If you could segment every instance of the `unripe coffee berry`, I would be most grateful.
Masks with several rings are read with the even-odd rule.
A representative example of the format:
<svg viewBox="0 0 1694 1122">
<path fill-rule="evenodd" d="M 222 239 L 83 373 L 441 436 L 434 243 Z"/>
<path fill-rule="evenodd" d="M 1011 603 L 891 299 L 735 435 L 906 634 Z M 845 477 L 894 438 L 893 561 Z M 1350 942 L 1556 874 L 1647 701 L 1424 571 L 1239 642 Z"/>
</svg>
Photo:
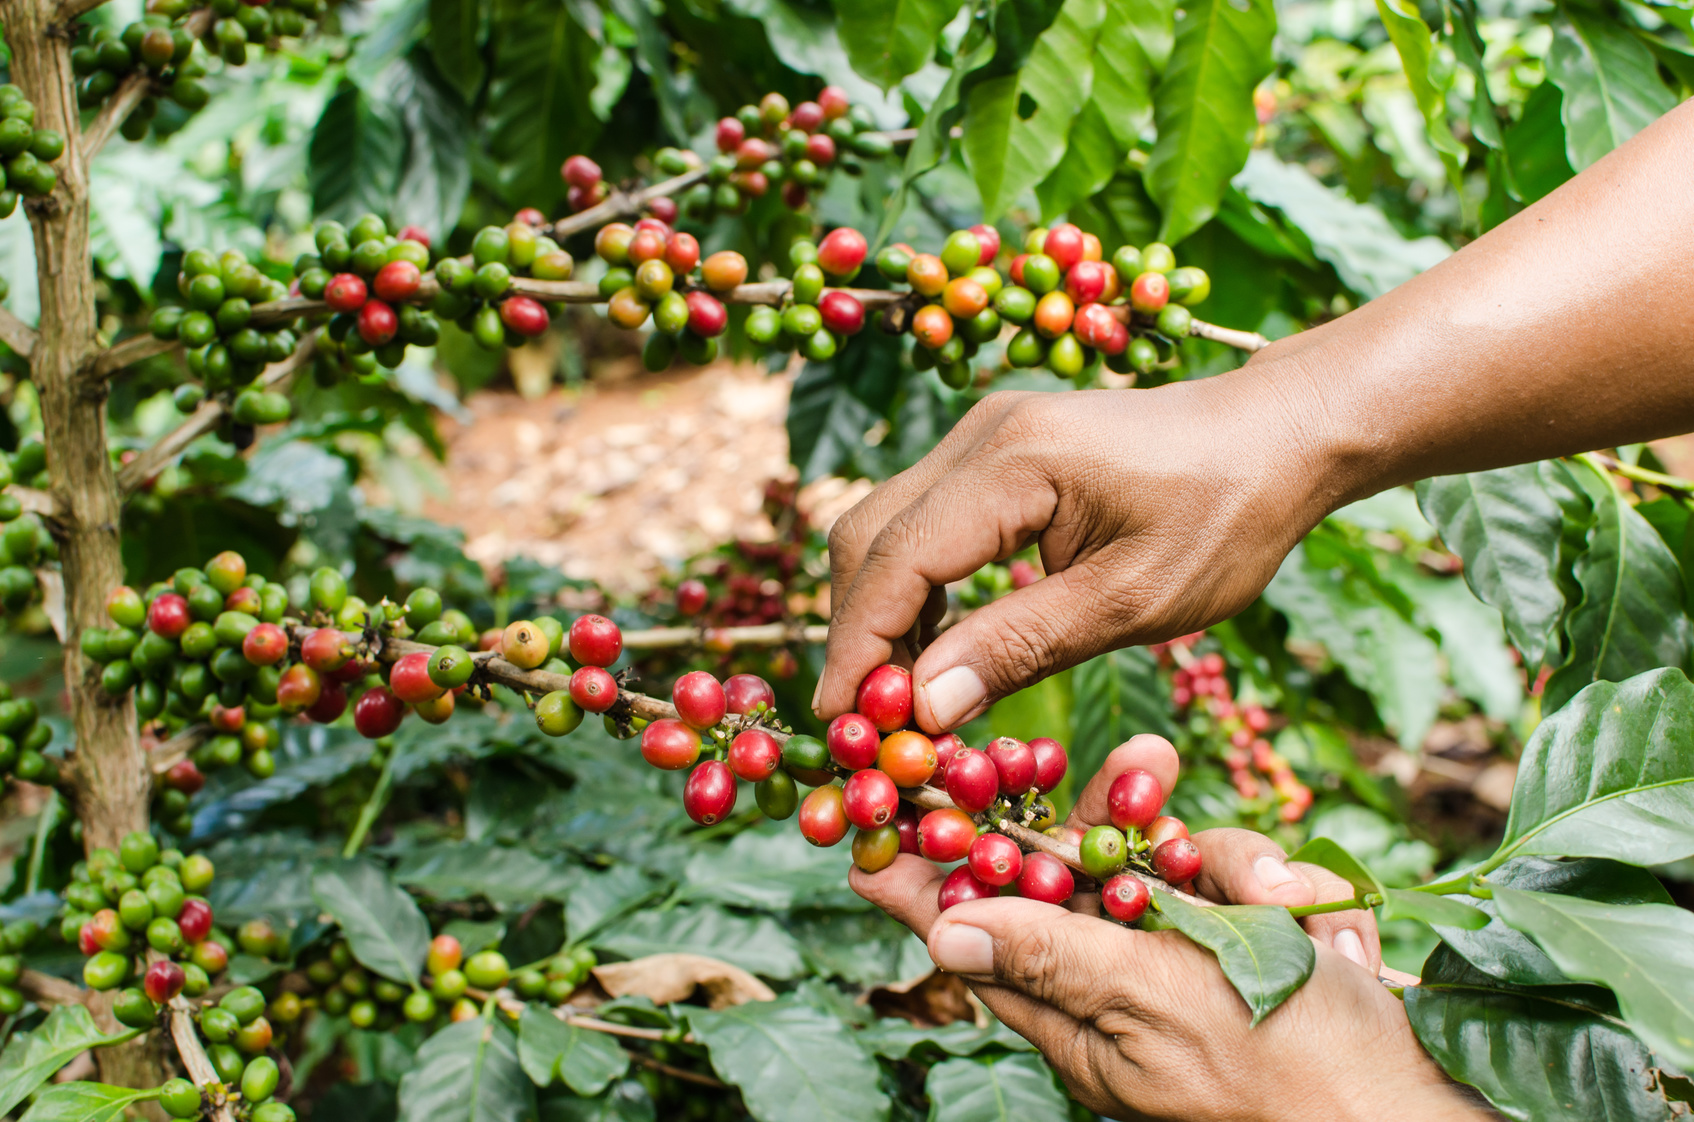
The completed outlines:
<svg viewBox="0 0 1694 1122">
<path fill-rule="evenodd" d="M 857 713 L 847 713 L 834 718 L 827 728 L 825 740 L 831 757 L 844 768 L 855 771 L 870 767 L 874 764 L 881 742 L 875 727 L 867 716 Z"/>
<path fill-rule="evenodd" d="M 650 765 L 665 770 L 682 770 L 692 766 L 699 757 L 700 743 L 699 733 L 678 719 L 663 718 L 654 721 L 641 731 L 641 754 Z"/>
<path fill-rule="evenodd" d="M 1009 797 L 1021 797 L 1034 785 L 1036 770 L 1034 753 L 1027 744 L 1012 737 L 999 737 L 986 749 L 986 755 L 994 763 L 998 776 L 1000 794 Z"/>
<path fill-rule="evenodd" d="M 1176 838 L 1165 842 L 1154 849 L 1151 863 L 1156 873 L 1170 884 L 1177 885 L 1187 883 L 1197 876 L 1201 867 L 1201 855 L 1197 846 L 1189 838 Z"/>
<path fill-rule="evenodd" d="M 582 665 L 607 667 L 615 663 L 622 650 L 622 640 L 621 631 L 614 622 L 600 615 L 590 614 L 580 617 L 572 623 L 569 633 L 569 648 L 572 660 Z"/>
<path fill-rule="evenodd" d="M 943 808 L 930 811 L 920 819 L 918 827 L 919 852 L 928 859 L 942 864 L 965 858 L 977 834 L 976 826 L 968 814 L 956 808 Z"/>
<path fill-rule="evenodd" d="M 898 787 L 917 787 L 928 783 L 934 774 L 938 762 L 933 742 L 921 733 L 911 730 L 900 730 L 890 734 L 882 740 L 876 759 L 877 768 L 889 776 Z"/>
<path fill-rule="evenodd" d="M 725 717 L 727 702 L 723 688 L 716 678 L 706 671 L 694 671 L 680 677 L 673 687 L 672 700 L 682 721 L 694 729 L 705 730 L 717 725 Z"/>
<path fill-rule="evenodd" d="M 608 671 L 599 667 L 581 667 L 571 675 L 569 691 L 573 701 L 586 712 L 603 713 L 612 707 L 618 699 L 619 693 L 616 681 Z"/>
<path fill-rule="evenodd" d="M 861 828 L 856 832 L 851 846 L 853 861 L 856 867 L 868 873 L 878 872 L 892 864 L 901 851 L 901 840 L 899 832 L 894 825 L 889 824 L 868 830 Z"/>
<path fill-rule="evenodd" d="M 1108 789 L 1108 814 L 1113 825 L 1120 830 L 1144 830 L 1154 821 L 1164 801 L 1164 792 L 1156 777 L 1143 769 L 1131 769 L 1119 775 Z"/>
<path fill-rule="evenodd" d="M 847 778 L 843 788 L 843 809 L 849 821 L 861 829 L 874 829 L 890 822 L 898 805 L 898 791 L 893 781 L 884 773 L 875 769 L 866 769 L 856 772 Z"/>
<path fill-rule="evenodd" d="M 968 865 L 962 865 L 947 875 L 938 893 L 938 908 L 944 911 L 958 904 L 974 900 L 991 898 L 997 895 L 997 889 L 979 879 Z"/>
<path fill-rule="evenodd" d="M 1120 874 L 1107 880 L 1101 890 L 1102 905 L 1108 914 L 1121 922 L 1134 923 L 1141 919 L 1150 904 L 1151 894 L 1146 884 L 1136 877 L 1128 874 Z"/>
<path fill-rule="evenodd" d="M 463 959 L 462 946 L 457 938 L 449 934 L 441 934 L 434 937 L 431 941 L 426 961 L 426 970 L 433 977 L 438 977 L 448 971 L 457 969 Z"/>
<path fill-rule="evenodd" d="M 947 762 L 945 788 L 955 804 L 968 813 L 979 813 L 988 807 L 1000 793 L 999 772 L 986 754 L 969 748 L 962 748 Z"/>
<path fill-rule="evenodd" d="M 984 883 L 998 887 L 1012 883 L 1020 874 L 1023 863 L 1023 854 L 1017 844 L 1003 834 L 987 833 L 979 836 L 972 842 L 967 858 L 971 871 Z"/>
<path fill-rule="evenodd" d="M 683 796 L 684 808 L 692 820 L 701 825 L 712 825 L 726 818 L 733 810 L 737 795 L 736 779 L 727 765 L 717 760 L 707 760 L 696 767 L 691 773 L 686 783 Z"/>
<path fill-rule="evenodd" d="M 813 845 L 821 847 L 834 846 L 845 837 L 849 824 L 843 804 L 843 789 L 832 783 L 814 789 L 802 802 L 798 814 L 798 822 L 802 836 Z"/>
<path fill-rule="evenodd" d="M 1101 824 L 1090 829 L 1085 835 L 1079 847 L 1080 860 L 1086 872 L 1096 879 L 1102 880 L 1121 870 L 1127 858 L 1127 844 L 1124 834 L 1111 825 Z"/>
<path fill-rule="evenodd" d="M 549 637 L 539 626 L 528 620 L 517 620 L 508 625 L 501 636 L 501 657 L 523 670 L 534 669 L 544 663 L 550 654 L 551 644 Z"/>
<path fill-rule="evenodd" d="M 891 732 L 901 728 L 909 722 L 912 712 L 912 684 L 910 672 L 904 668 L 889 663 L 870 671 L 857 691 L 856 710 L 868 718 L 880 732 Z"/>
<path fill-rule="evenodd" d="M 770 734 L 761 729 L 748 729 L 738 734 L 731 743 L 727 755 L 728 765 L 738 778 L 751 782 L 762 782 L 777 770 L 782 758 L 782 749 Z"/>
<path fill-rule="evenodd" d="M 1074 878 L 1069 868 L 1052 855 L 1042 852 L 1035 852 L 1026 856 L 1022 870 L 1016 882 L 1018 894 L 1027 898 L 1061 905 L 1074 894 Z"/>
</svg>

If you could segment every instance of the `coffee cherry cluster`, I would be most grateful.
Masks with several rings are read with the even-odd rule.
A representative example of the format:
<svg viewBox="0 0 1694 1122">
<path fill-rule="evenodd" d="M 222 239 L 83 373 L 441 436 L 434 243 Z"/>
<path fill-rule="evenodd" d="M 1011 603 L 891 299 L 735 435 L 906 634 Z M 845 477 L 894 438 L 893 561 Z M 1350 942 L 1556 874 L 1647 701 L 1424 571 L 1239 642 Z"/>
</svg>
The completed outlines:
<svg viewBox="0 0 1694 1122">
<path fill-rule="evenodd" d="M 596 254 L 609 266 L 599 282 L 599 293 L 608 300 L 607 316 L 614 325 L 633 331 L 652 319 L 654 328 L 643 347 L 643 364 L 654 372 L 667 369 L 677 355 L 698 366 L 714 360 L 718 352 L 718 339 L 728 327 L 728 311 L 718 296 L 745 282 L 749 270 L 744 256 L 732 251 L 719 252 L 703 260 L 697 239 L 689 233 L 674 230 L 666 223 L 650 216 L 630 225 L 615 222 L 601 228 L 594 240 Z"/>
<path fill-rule="evenodd" d="M 304 998 L 285 990 L 272 1004 L 291 996 L 300 1008 L 294 1012 L 297 1019 L 306 1009 L 317 1008 L 332 1016 L 346 1016 L 354 1027 L 382 1031 L 407 1020 L 423 1023 L 433 1020 L 437 1013 L 436 997 L 455 998 L 463 994 L 462 975 L 458 994 L 432 994 L 426 990 L 408 991 L 406 987 L 380 976 L 374 976 L 354 961 L 345 942 L 337 941 L 303 964 L 304 975 L 311 988 Z"/>
<path fill-rule="evenodd" d="M 278 1010 L 297 1019 L 302 1007 L 297 995 L 284 993 L 270 1003 L 259 988 L 249 985 L 233 988 L 216 1001 L 197 1008 L 197 1030 L 205 1042 L 205 1051 L 219 1082 L 201 1089 L 186 1079 L 172 1079 L 161 1088 L 160 1103 L 175 1118 L 198 1118 L 207 1099 L 239 1107 L 247 1122 L 294 1122 L 296 1112 L 274 1098 L 281 1081 L 281 1068 L 271 1052 L 284 1035 L 274 1026 L 266 1013 Z"/>
<path fill-rule="evenodd" d="M 798 240 L 790 247 L 791 287 L 781 311 L 765 305 L 752 309 L 744 327 L 749 341 L 776 351 L 799 350 L 808 361 L 825 362 L 835 357 L 847 339 L 863 330 L 867 312 L 855 295 L 837 288 L 825 289 L 825 283 L 846 284 L 857 274 L 869 248 L 862 234 L 850 227 L 837 227 L 816 244 L 808 240 Z"/>
<path fill-rule="evenodd" d="M 1043 577 L 1035 563 L 1017 557 L 1005 565 L 990 563 L 956 586 L 953 592 L 962 608 L 976 608 L 1017 590 L 1027 587 Z"/>
<path fill-rule="evenodd" d="M 3 162 L 3 172 L 0 176 L 0 218 L 8 216 L 15 210 L 19 197 L 31 198 L 49 195 L 57 185 L 57 174 L 50 165 L 64 153 L 65 138 L 55 130 L 35 128 L 35 107 L 15 84 L 0 84 L 0 158 Z"/>
<path fill-rule="evenodd" d="M 548 306 L 526 295 L 507 295 L 514 276 L 527 276 L 542 280 L 568 281 L 574 270 L 573 257 L 541 229 L 545 222 L 539 211 L 527 208 L 505 227 L 489 226 L 479 230 L 472 243 L 471 263 L 448 257 L 437 263 L 434 274 L 440 288 L 432 306 L 434 316 L 453 320 L 487 351 L 519 346 L 547 331 L 550 321 Z"/>
<path fill-rule="evenodd" d="M 889 280 L 906 283 L 924 301 L 902 326 L 910 330 L 917 344 L 913 352 L 914 365 L 921 370 L 936 369 L 944 383 L 958 390 L 970 385 L 972 374 L 969 362 L 981 344 L 998 338 L 1004 317 L 1016 322 L 1021 310 L 1008 300 L 999 299 L 1004 288 L 1003 277 L 992 265 L 1000 250 L 1000 235 L 993 226 L 981 225 L 951 233 L 939 255 L 920 253 L 903 242 L 882 249 L 876 260 L 878 270 Z"/>
<path fill-rule="evenodd" d="M 226 966 L 232 949 L 227 936 L 213 928 L 213 912 L 203 895 L 214 878 L 213 864 L 205 856 L 161 848 L 150 834 L 138 831 L 125 836 L 117 850 L 97 849 L 75 867 L 65 891 L 60 934 L 86 956 L 82 980 L 93 990 L 120 990 L 113 1003 L 114 1017 L 129 1027 L 149 1027 L 156 1021 L 160 1008 L 181 993 L 193 997 L 206 992 Z"/>
<path fill-rule="evenodd" d="M 0 926 L 0 1017 L 11 1017 L 21 1012 L 27 999 L 18 987 L 23 969 L 22 954 L 36 941 L 41 932 L 39 925 L 31 920 L 17 919 Z"/>
<path fill-rule="evenodd" d="M 775 92 L 719 121 L 714 138 L 719 154 L 708 162 L 707 180 L 686 192 L 681 206 L 688 217 L 706 222 L 718 214 L 741 214 L 751 201 L 777 189 L 784 205 L 795 211 L 805 206 L 810 192 L 826 185 L 831 169 L 838 167 L 852 175 L 862 170 L 851 156 L 874 159 L 886 157 L 893 147 L 886 136 L 874 131 L 874 121 L 864 107 L 852 106 L 843 90 L 829 85 L 813 100 L 790 107 L 786 98 Z M 668 166 L 681 168 L 688 171 L 686 158 L 678 158 Z"/>
<path fill-rule="evenodd" d="M 325 301 L 333 315 L 317 338 L 319 355 L 314 364 L 314 379 L 320 386 L 333 386 L 349 376 L 373 375 L 378 365 L 391 369 L 403 362 L 407 345 L 433 346 L 441 329 L 436 315 L 411 302 L 431 261 L 430 238 L 422 229 L 409 225 L 391 235 L 381 217 L 367 213 L 348 227 L 333 221 L 320 222 L 313 234 L 318 253 L 301 254 L 294 264 L 293 291 L 304 298 Z"/>
</svg>

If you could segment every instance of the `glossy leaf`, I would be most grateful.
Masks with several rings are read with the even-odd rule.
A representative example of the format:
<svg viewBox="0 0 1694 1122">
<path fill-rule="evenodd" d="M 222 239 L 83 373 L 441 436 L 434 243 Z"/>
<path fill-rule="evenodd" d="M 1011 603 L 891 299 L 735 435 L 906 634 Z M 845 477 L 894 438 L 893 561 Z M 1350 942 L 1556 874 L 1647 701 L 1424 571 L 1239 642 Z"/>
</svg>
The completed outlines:
<svg viewBox="0 0 1694 1122">
<path fill-rule="evenodd" d="M 837 31 L 854 69 L 863 77 L 887 91 L 929 62 L 941 31 L 957 14 L 962 0 L 842 0 L 836 5 Z"/>
<path fill-rule="evenodd" d="M 806 972 L 797 942 L 769 916 L 749 917 L 731 913 L 715 906 L 685 905 L 664 912 L 646 908 L 606 927 L 592 939 L 593 945 L 632 959 L 652 954 L 678 952 L 703 954 L 726 961 L 757 974 L 776 979 L 795 978 Z"/>
<path fill-rule="evenodd" d="M 1276 29 L 1276 14 L 1269 0 L 1199 0 L 1183 5 L 1171 58 L 1159 85 L 1155 104 L 1158 139 L 1145 172 L 1148 190 L 1163 212 L 1160 240 L 1175 244 L 1212 218 L 1230 181 L 1245 162 L 1256 121 L 1252 98 L 1254 88 L 1272 69 L 1271 43 Z"/>
<path fill-rule="evenodd" d="M 436 67 L 442 75 L 467 100 L 474 98 L 482 83 L 486 70 L 480 50 L 483 32 L 483 0 L 429 0 L 429 48 Z"/>
<path fill-rule="evenodd" d="M 471 153 L 464 139 L 475 131 L 475 120 L 458 90 L 447 84 L 419 54 L 394 67 L 391 96 L 399 106 L 407 129 L 407 155 L 390 213 L 394 222 L 419 225 L 439 240 L 450 233 L 459 220 L 471 183 Z"/>
<path fill-rule="evenodd" d="M 409 895 L 395 885 L 376 865 L 362 859 L 335 863 L 319 872 L 313 877 L 313 896 L 319 906 L 339 923 L 354 958 L 371 971 L 398 982 L 415 986 L 427 952 L 430 935 L 428 922 Z"/>
<path fill-rule="evenodd" d="M 930 1068 L 924 1087 L 931 1106 L 927 1122 L 1022 1122 L 1029 1119 L 1065 1117 L 1068 1109 L 1067 1098 L 1056 1085 L 1053 1074 L 1037 1053 L 1022 1052 L 1004 1055 L 949 1059 Z"/>
<path fill-rule="evenodd" d="M 77 1056 L 91 1049 L 127 1041 L 141 1034 L 141 1030 L 127 1030 L 108 1036 L 100 1031 L 87 1008 L 79 1004 L 53 1008 L 40 1026 L 33 1031 L 16 1035 L 0 1054 L 0 1116 L 9 1113 L 55 1073 Z"/>
<path fill-rule="evenodd" d="M 786 423 L 792 461 L 799 466 L 802 481 L 811 481 L 841 471 L 864 446 L 864 435 L 875 422 L 876 415 L 846 387 L 839 382 L 829 364 L 807 363 L 794 383 Z"/>
<path fill-rule="evenodd" d="M 1108 753 L 1137 733 L 1150 732 L 1174 739 L 1177 730 L 1171 718 L 1168 687 L 1152 655 L 1143 646 L 1107 652 L 1076 667 L 1072 673 L 1073 710 L 1072 719 L 1071 770 L 1080 777 L 1092 776 Z"/>
<path fill-rule="evenodd" d="M 1431 71 L 1435 47 L 1434 35 L 1409 0 L 1376 0 L 1377 11 L 1401 58 L 1403 70 L 1425 120 L 1431 145 L 1437 150 L 1447 171 L 1456 188 L 1469 151 L 1453 134 L 1447 119 L 1446 85 L 1439 82 Z"/>
<path fill-rule="evenodd" d="M 512 1031 L 501 1022 L 477 1018 L 448 1025 L 425 1042 L 417 1053 L 417 1065 L 400 1081 L 398 1122 L 517 1122 L 534 1116 L 535 1109 L 534 1088 L 519 1061 L 517 1040 Z"/>
<path fill-rule="evenodd" d="M 1449 948 L 1441 946 L 1426 961 L 1421 984 L 1404 990 L 1404 1006 L 1414 1033 L 1449 1076 L 1477 1088 L 1507 1117 L 1524 1122 L 1662 1122 L 1675 1116 L 1660 1086 L 1650 1051 L 1613 1013 L 1605 993 L 1588 987 L 1560 987 L 1531 990 L 1511 988 L 1471 968 Z"/>
<path fill-rule="evenodd" d="M 1394 579 L 1413 599 L 1420 617 L 1428 621 L 1438 633 L 1440 649 L 1456 692 L 1476 702 L 1493 720 L 1510 721 L 1518 717 L 1525 700 L 1523 669 L 1507 642 L 1500 612 L 1478 600 L 1467 584 L 1455 577 L 1434 577 L 1406 562 L 1393 568 Z"/>
<path fill-rule="evenodd" d="M 656 1122 L 656 1112 L 652 1097 L 641 1083 L 633 1079 L 624 1079 L 600 1096 L 590 1098 L 562 1092 L 557 1092 L 544 1096 L 539 1103 L 541 1122 Z"/>
<path fill-rule="evenodd" d="M 466 842 L 462 843 L 440 843 L 408 852 L 390 873 L 395 882 L 442 900 L 460 900 L 481 896 L 496 904 L 513 904 L 544 899 L 565 900 L 574 879 L 563 864 L 542 859 L 526 849 Z"/>
<path fill-rule="evenodd" d="M 1558 85 L 1549 81 L 1540 84 L 1531 92 L 1523 107 L 1522 116 L 1506 131 L 1505 144 L 1513 181 L 1522 203 L 1533 203 L 1570 179 L 1574 174 L 1567 157 L 1564 126 L 1561 117 L 1562 98 Z"/>
<path fill-rule="evenodd" d="M 869 906 L 844 884 L 837 855 L 809 844 L 790 823 L 771 823 L 761 828 L 742 832 L 723 847 L 700 847 L 684 869 L 679 899 L 783 912 L 799 906 L 824 906 L 854 910 Z"/>
<path fill-rule="evenodd" d="M 1285 908 L 1275 906 L 1237 905 L 1203 908 L 1186 902 L 1171 894 L 1160 892 L 1153 896 L 1154 911 L 1148 913 L 1157 928 L 1174 928 L 1215 954 L 1225 975 L 1247 1003 L 1255 1025 L 1302 986 L 1316 965 L 1311 941 Z"/>
<path fill-rule="evenodd" d="M 1489 916 L 1473 905 L 1468 897 L 1445 896 L 1405 889 L 1388 888 L 1383 891 L 1384 903 L 1379 917 L 1385 921 L 1412 919 L 1431 925 L 1466 930 L 1480 929 L 1489 923 Z"/>
<path fill-rule="evenodd" d="M 19 1122 L 123 1122 L 128 1107 L 149 1094 L 149 1089 L 133 1089 L 92 1082 L 71 1082 L 53 1086 L 44 1091 L 24 1114 Z"/>
<path fill-rule="evenodd" d="M 591 1097 L 599 1094 L 629 1069 L 629 1054 L 611 1036 L 570 1025 L 551 1011 L 535 1004 L 525 1004 L 519 1023 L 518 1055 L 523 1070 L 538 1087 L 546 1087 L 557 1078 L 577 1094 Z"/>
<path fill-rule="evenodd" d="M 399 107 L 369 95 L 350 82 L 328 103 L 313 132 L 308 152 L 307 170 L 314 211 L 320 217 L 353 220 L 366 211 L 386 216 L 399 181 L 405 154 L 405 130 Z"/>
<path fill-rule="evenodd" d="M 894 1060 L 920 1058 L 929 1050 L 950 1056 L 972 1056 L 985 1049 L 1020 1051 L 1032 1051 L 1034 1046 L 992 1016 L 987 1026 L 980 1027 L 968 1021 L 957 1021 L 943 1026 L 919 1026 L 898 1017 L 884 1017 L 875 1021 L 858 1034 L 860 1040 L 877 1055 Z"/>
<path fill-rule="evenodd" d="M 750 1113 L 763 1122 L 877 1122 L 888 1117 L 889 1101 L 880 1089 L 877 1063 L 850 1034 L 843 1032 L 842 1021 L 802 1001 L 787 997 L 770 1002 L 752 1002 L 715 1011 L 688 1008 L 688 1023 L 696 1038 L 708 1048 L 713 1069 L 722 1080 L 739 1087 Z"/>
<path fill-rule="evenodd" d="M 1661 864 L 1694 855 L 1694 685 L 1677 669 L 1649 671 L 1623 683 L 1601 682 L 1587 688 L 1535 730 L 1520 760 L 1510 813 L 1500 847 L 1482 868 L 1485 873 L 1517 855 L 1606 857 L 1638 865 Z"/>
<path fill-rule="evenodd" d="M 1567 155 L 1571 168 L 1582 171 L 1676 105 L 1677 97 L 1660 79 L 1652 52 L 1619 21 L 1561 4 L 1560 19 L 1555 22 L 1553 44 L 1547 60 L 1548 79 L 1562 90 L 1561 116 L 1565 126 Z"/>
<path fill-rule="evenodd" d="M 600 47 L 573 17 L 567 5 L 507 3 L 498 10 L 495 50 L 499 61 L 488 99 L 493 112 L 488 139 L 494 155 L 504 164 L 507 187 L 514 198 L 549 211 L 566 191 L 558 171 L 565 157 L 590 149 L 601 133 L 602 123 L 591 110 L 590 98 L 595 85 L 594 66 Z"/>
<path fill-rule="evenodd" d="M 1369 893 L 1381 894 L 1385 887 L 1366 866 L 1335 841 L 1327 837 L 1314 837 L 1287 857 L 1290 862 L 1299 861 L 1316 865 L 1336 874 L 1355 888 L 1355 899 L 1362 900 Z"/>
<path fill-rule="evenodd" d="M 835 21 L 827 11 L 782 0 L 727 0 L 725 8 L 760 24 L 773 52 L 788 67 L 803 74 L 817 75 L 826 82 L 841 87 L 852 101 L 864 104 L 885 128 L 900 121 L 899 115 L 888 120 L 880 90 L 855 71 L 837 31 Z"/>
</svg>

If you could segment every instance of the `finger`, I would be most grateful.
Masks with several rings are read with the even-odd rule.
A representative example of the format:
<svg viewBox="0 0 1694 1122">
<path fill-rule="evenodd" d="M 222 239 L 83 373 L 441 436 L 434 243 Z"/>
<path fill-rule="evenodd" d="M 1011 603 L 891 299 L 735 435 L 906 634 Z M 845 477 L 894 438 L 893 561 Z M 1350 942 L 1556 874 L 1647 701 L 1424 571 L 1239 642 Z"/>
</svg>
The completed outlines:
<svg viewBox="0 0 1694 1122">
<path fill-rule="evenodd" d="M 1305 917 L 1301 922 L 1307 933 L 1320 942 L 1333 947 L 1345 957 L 1375 973 L 1379 973 L 1382 964 L 1380 936 L 1373 909 L 1360 908 Z M 1289 867 L 1297 871 L 1314 887 L 1317 903 L 1350 899 L 1357 895 L 1352 884 L 1329 870 L 1302 862 L 1292 862 Z"/>
<path fill-rule="evenodd" d="M 939 912 L 938 896 L 945 876 L 929 861 L 912 854 L 901 854 L 886 868 L 876 873 L 868 873 L 854 865 L 849 874 L 849 885 L 858 894 L 910 929 L 921 938 L 926 938 Z"/>
<path fill-rule="evenodd" d="M 1263 835 L 1243 829 L 1221 828 L 1198 832 L 1192 839 L 1201 852 L 1201 872 L 1194 882 L 1198 893 L 1221 903 L 1277 905 L 1287 907 L 1300 906 L 1319 902 L 1315 886 L 1299 869 L 1290 867 L 1280 846 Z"/>
<path fill-rule="evenodd" d="M 1143 733 L 1135 736 L 1112 751 L 1078 797 L 1065 824 L 1084 831 L 1110 821 L 1107 802 L 1110 787 L 1118 776 L 1129 770 L 1145 770 L 1154 775 L 1167 795 L 1177 783 L 1180 763 L 1176 750 L 1168 740 L 1155 734 Z"/>
</svg>

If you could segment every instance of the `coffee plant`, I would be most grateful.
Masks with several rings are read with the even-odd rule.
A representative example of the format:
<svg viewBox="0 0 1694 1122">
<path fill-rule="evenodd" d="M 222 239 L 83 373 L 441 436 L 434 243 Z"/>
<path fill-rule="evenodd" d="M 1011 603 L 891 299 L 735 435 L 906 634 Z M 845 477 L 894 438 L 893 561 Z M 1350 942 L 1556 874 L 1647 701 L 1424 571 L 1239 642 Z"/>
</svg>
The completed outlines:
<svg viewBox="0 0 1694 1122">
<path fill-rule="evenodd" d="M 6 43 L 0 221 L 0 607 L 0 775 L 8 818 L 0 892 L 0 1114 L 34 1122 L 123 1116 L 231 1119 L 1086 1118 L 1031 1047 L 968 1001 L 909 934 L 846 891 L 847 863 L 873 873 L 908 852 L 951 866 L 938 905 L 1009 893 L 1057 903 L 1097 892 L 1107 917 L 1207 947 L 1257 1024 L 1300 988 L 1316 962 L 1302 915 L 1375 908 L 1411 1027 L 1438 1064 L 1514 1119 L 1671 1118 L 1687 1113 L 1694 1058 L 1694 923 L 1685 909 L 1694 844 L 1693 489 L 1642 447 L 1426 482 L 1343 508 L 1310 533 L 1249 610 L 1202 633 L 1099 656 L 933 738 L 913 726 L 910 675 L 890 664 L 864 679 L 855 711 L 822 725 L 809 712 L 828 608 L 828 553 L 797 488 L 827 475 L 881 479 L 915 462 L 988 390 L 1137 392 L 1234 368 L 1247 353 L 1381 293 L 1548 192 L 1674 105 L 1694 86 L 1689 8 L 1676 2 L 1482 10 L 1473 5 L 1043 1 L 941 5 L 410 0 L 373 4 L 0 0 Z M 403 432 L 439 454 L 437 366 L 469 389 L 519 348 L 574 350 L 591 316 L 625 331 L 648 372 L 733 358 L 794 371 L 787 429 L 797 477 L 766 489 L 773 541 L 737 541 L 688 561 L 655 592 L 627 600 L 518 557 L 485 571 L 449 529 L 367 504 L 352 483 Z M 1190 829 L 1256 827 L 1354 886 L 1352 899 L 1300 908 L 1220 906 L 1186 890 L 1201 868 Z M 1062 816 L 1109 750 L 1139 731 L 1170 737 L 1186 766 L 1174 791 L 1133 770 L 1111 786 L 1108 823 L 1078 832 Z M 1035 557 L 1018 553 L 947 590 L 951 619 L 1044 579 Z M 1503 819 L 1481 801 L 1481 768 L 1430 747 L 1466 728 L 1516 774 Z M 1430 795 L 1419 775 L 1468 778 Z"/>
</svg>

